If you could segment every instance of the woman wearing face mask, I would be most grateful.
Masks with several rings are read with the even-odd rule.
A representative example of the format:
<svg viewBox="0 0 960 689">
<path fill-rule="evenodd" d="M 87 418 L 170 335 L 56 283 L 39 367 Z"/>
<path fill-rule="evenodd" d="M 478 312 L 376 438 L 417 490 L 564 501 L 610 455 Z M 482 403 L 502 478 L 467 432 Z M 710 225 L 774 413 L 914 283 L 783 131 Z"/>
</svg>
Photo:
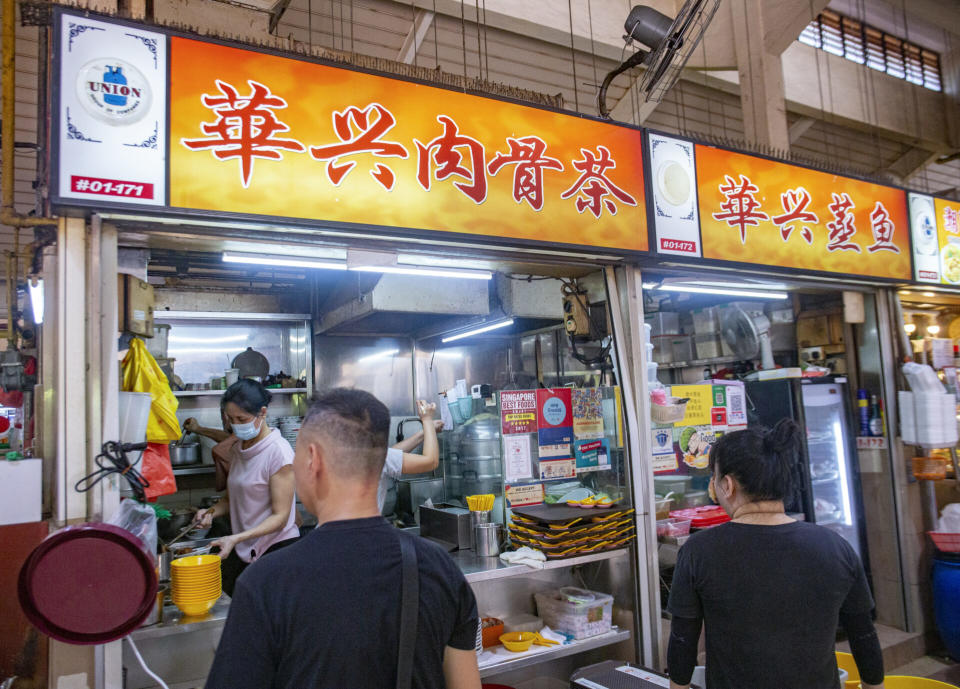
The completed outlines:
<svg viewBox="0 0 960 689">
<path fill-rule="evenodd" d="M 230 468 L 225 496 L 211 508 L 197 515 L 201 526 L 208 527 L 216 516 L 230 515 L 232 534 L 213 542 L 221 549 L 223 590 L 231 596 L 236 578 L 254 560 L 295 542 L 300 534 L 295 523 L 294 495 L 293 450 L 278 431 L 267 426 L 265 419 L 271 395 L 259 382 L 244 379 L 230 386 L 223 396 L 224 414 L 237 440 L 230 448 Z"/>
<path fill-rule="evenodd" d="M 840 687 L 835 652 L 837 624 L 844 626 L 865 689 L 883 688 L 883 658 L 871 615 L 874 605 L 860 558 L 840 535 L 824 527 L 791 519 L 785 514 L 784 500 L 790 493 L 800 429 L 793 421 L 784 419 L 769 431 L 753 428 L 723 435 L 710 450 L 711 491 L 733 521 L 693 534 L 678 553 L 668 607 L 672 617 L 668 656 L 671 689 L 688 688 L 696 659 L 702 624 L 706 634 L 706 685 L 708 689 L 836 689 Z"/>
</svg>

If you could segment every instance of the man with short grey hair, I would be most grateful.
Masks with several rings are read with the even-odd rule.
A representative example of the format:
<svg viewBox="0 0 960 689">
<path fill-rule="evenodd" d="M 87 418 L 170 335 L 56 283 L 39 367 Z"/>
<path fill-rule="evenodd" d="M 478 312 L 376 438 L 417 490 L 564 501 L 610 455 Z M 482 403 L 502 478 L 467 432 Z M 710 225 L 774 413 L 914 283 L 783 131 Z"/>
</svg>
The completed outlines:
<svg viewBox="0 0 960 689">
<path fill-rule="evenodd" d="M 435 689 L 481 689 L 475 651 L 478 619 L 475 597 L 459 569 L 440 547 L 397 530 L 381 517 L 377 506 L 377 488 L 386 453 L 390 421 L 389 410 L 374 396 L 359 390 L 338 388 L 321 395 L 311 405 L 297 439 L 294 468 L 298 498 L 318 519 L 320 526 L 297 543 L 251 565 L 239 579 L 206 689 L 341 689 L 345 687 Z"/>
</svg>

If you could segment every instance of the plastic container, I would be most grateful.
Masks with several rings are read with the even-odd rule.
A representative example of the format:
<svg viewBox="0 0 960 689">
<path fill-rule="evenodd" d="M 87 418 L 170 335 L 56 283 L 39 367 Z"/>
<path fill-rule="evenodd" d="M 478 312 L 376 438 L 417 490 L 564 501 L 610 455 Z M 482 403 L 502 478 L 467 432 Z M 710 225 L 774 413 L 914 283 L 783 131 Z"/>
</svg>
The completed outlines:
<svg viewBox="0 0 960 689">
<path fill-rule="evenodd" d="M 719 325 L 718 312 L 716 307 L 708 307 L 700 309 L 694 310 L 691 313 L 693 323 L 694 333 L 698 335 L 711 335 L 715 336 L 719 329 Z"/>
<path fill-rule="evenodd" d="M 657 373 L 659 365 L 656 361 L 647 361 L 647 377 L 648 383 L 654 383 L 658 382 Z"/>
<path fill-rule="evenodd" d="M 674 397 L 667 398 L 668 404 L 663 405 L 652 402 L 650 406 L 651 410 L 651 418 L 655 423 L 662 424 L 669 424 L 681 421 L 685 416 L 687 402 L 677 403 L 678 398 Z"/>
<path fill-rule="evenodd" d="M 145 443 L 147 426 L 152 402 L 151 393 L 119 392 L 119 426 L 120 442 L 125 443 Z"/>
<path fill-rule="evenodd" d="M 930 531 L 929 534 L 934 544 L 938 550 L 947 553 L 960 553 L 960 533 L 934 532 Z"/>
<path fill-rule="evenodd" d="M 503 618 L 503 627 L 504 633 L 517 632 L 538 632 L 543 628 L 544 624 L 543 620 L 539 617 L 528 613 L 519 614 Z"/>
<path fill-rule="evenodd" d="M 688 475 L 672 475 L 668 476 L 654 476 L 655 493 L 665 495 L 672 492 L 676 495 L 684 495 L 688 490 L 692 477 Z"/>
<path fill-rule="evenodd" d="M 659 498 L 655 500 L 655 513 L 657 521 L 669 518 L 669 513 L 674 505 L 674 500 L 671 496 L 667 498 Z"/>
<path fill-rule="evenodd" d="M 496 618 L 485 617 L 481 619 L 482 631 L 482 648 L 489 648 L 498 645 L 500 635 L 505 633 L 503 620 Z"/>
<path fill-rule="evenodd" d="M 653 337 L 678 334 L 681 332 L 679 314 L 676 312 L 657 312 L 653 313 L 645 314 L 644 322 L 651 326 L 651 334 Z"/>
<path fill-rule="evenodd" d="M 146 349 L 153 355 L 155 359 L 166 359 L 168 355 L 168 338 L 171 327 L 169 324 L 154 324 L 154 330 L 153 337 L 145 339 Z"/>
<path fill-rule="evenodd" d="M 658 520 L 656 524 L 657 534 L 658 538 L 666 537 L 670 537 L 674 538 L 686 536 L 689 534 L 691 526 L 691 520 L 668 517 L 668 519 Z"/>
<path fill-rule="evenodd" d="M 613 597 L 607 594 L 569 587 L 535 594 L 538 613 L 546 625 L 557 632 L 569 635 L 578 640 L 608 633 L 612 626 L 612 611 Z"/>
<path fill-rule="evenodd" d="M 713 504 L 710 498 L 707 490 L 688 490 L 683 499 L 683 508 L 690 508 L 704 506 L 708 506 Z"/>
<path fill-rule="evenodd" d="M 672 343 L 674 338 L 672 335 L 661 335 L 652 337 L 654 350 L 653 348 L 652 357 L 653 361 L 659 364 L 664 364 L 673 363 L 674 359 Z"/>
<path fill-rule="evenodd" d="M 722 354 L 722 347 L 720 338 L 716 332 L 708 334 L 697 334 L 694 339 L 697 359 L 711 359 L 720 357 Z"/>
<path fill-rule="evenodd" d="M 953 660 L 960 660 L 960 554 L 952 553 L 939 553 L 934 557 L 933 572 L 933 597 L 936 626 L 941 638 Z"/>
<path fill-rule="evenodd" d="M 688 362 L 694 359 L 693 339 L 687 335 L 681 335 L 679 336 L 674 336 L 671 341 L 674 362 Z"/>
<path fill-rule="evenodd" d="M 670 512 L 670 517 L 681 519 L 691 519 L 691 528 L 697 529 L 715 526 L 730 521 L 730 518 L 722 508 L 718 506 L 703 506 L 678 510 Z"/>
</svg>

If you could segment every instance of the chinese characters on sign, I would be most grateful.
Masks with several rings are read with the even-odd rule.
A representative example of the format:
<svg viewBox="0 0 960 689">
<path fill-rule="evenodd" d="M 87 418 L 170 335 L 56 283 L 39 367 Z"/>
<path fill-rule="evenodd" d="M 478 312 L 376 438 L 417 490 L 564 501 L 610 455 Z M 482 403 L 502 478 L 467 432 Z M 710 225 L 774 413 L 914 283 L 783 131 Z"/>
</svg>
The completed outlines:
<svg viewBox="0 0 960 689">
<path fill-rule="evenodd" d="M 810 270 L 903 279 L 911 278 L 911 258 L 906 196 L 903 190 L 699 144 L 695 144 L 695 155 L 703 257 L 708 258 Z"/>
<path fill-rule="evenodd" d="M 565 170 L 562 162 L 546 155 L 547 143 L 538 137 L 506 138 L 509 153 L 498 152 L 488 163 L 484 145 L 476 139 L 462 134 L 456 121 L 444 114 L 436 117 L 444 133 L 425 144 L 415 139 L 417 154 L 417 182 L 426 191 L 430 191 L 433 181 L 443 181 L 450 177 L 458 178 L 452 185 L 475 203 L 482 204 L 487 198 L 487 175 L 495 176 L 504 165 L 515 165 L 513 180 L 513 198 L 518 203 L 526 201 L 533 210 L 540 211 L 544 207 L 543 170 Z M 278 119 L 274 110 L 288 107 L 285 100 L 273 94 L 267 86 L 250 80 L 251 95 L 241 96 L 233 85 L 217 80 L 216 85 L 221 95 L 204 94 L 201 100 L 217 117 L 217 121 L 200 123 L 200 130 L 210 138 L 180 140 L 189 150 L 209 150 L 220 160 L 239 158 L 241 184 L 249 188 L 255 158 L 282 160 L 284 151 L 304 153 L 307 147 L 298 140 L 274 137 L 277 133 L 288 132 L 290 127 Z M 381 140 L 396 124 L 396 117 L 381 104 L 372 103 L 363 108 L 352 106 L 333 113 L 333 129 L 340 143 L 309 147 L 309 154 L 317 160 L 326 161 L 326 177 L 336 187 L 357 164 L 356 160 L 340 160 L 358 154 L 369 154 L 377 158 L 409 158 L 408 149 L 398 142 Z M 613 216 L 617 214 L 617 201 L 632 206 L 638 205 L 636 199 L 614 183 L 606 173 L 617 165 L 607 147 L 598 146 L 597 153 L 581 148 L 582 159 L 571 161 L 571 166 L 582 174 L 559 198 L 566 199 L 577 196 L 575 203 L 579 213 L 589 210 L 598 220 L 605 208 Z M 376 162 L 369 174 L 388 192 L 394 188 L 397 176 L 384 162 Z"/>
<path fill-rule="evenodd" d="M 642 131 L 637 129 L 316 62 L 171 36 L 169 79 L 178 86 L 169 101 L 169 207 L 179 209 L 309 220 L 338 225 L 398 228 L 403 231 L 428 231 L 636 251 L 648 250 Z"/>
</svg>

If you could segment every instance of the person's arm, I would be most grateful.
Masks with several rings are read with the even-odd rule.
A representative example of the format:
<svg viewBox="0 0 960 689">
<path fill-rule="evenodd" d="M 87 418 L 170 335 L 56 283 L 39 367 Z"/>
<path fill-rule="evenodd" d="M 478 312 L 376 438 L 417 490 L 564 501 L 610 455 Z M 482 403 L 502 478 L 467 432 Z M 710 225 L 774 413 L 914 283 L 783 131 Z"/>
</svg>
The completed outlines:
<svg viewBox="0 0 960 689">
<path fill-rule="evenodd" d="M 228 614 L 211 669 L 206 681 L 205 689 L 261 689 L 273 686 L 275 669 L 277 662 L 270 632 L 270 621 L 263 608 L 262 598 L 248 588 L 242 579 L 237 581 Z"/>
<path fill-rule="evenodd" d="M 476 650 L 462 650 L 447 646 L 444 651 L 443 666 L 443 673 L 447 689 L 481 689 L 481 682 L 477 660 Z"/>
<path fill-rule="evenodd" d="M 210 428 L 200 426 L 196 419 L 191 417 L 185 420 L 183 426 L 185 431 L 203 436 L 211 439 L 218 443 L 223 441 L 230 437 L 230 433 L 222 429 Z"/>
<path fill-rule="evenodd" d="M 226 491 L 219 501 L 209 508 L 205 510 L 198 510 L 193 518 L 199 527 L 209 529 L 212 525 L 213 519 L 219 517 L 229 514 L 229 491 Z"/>
<path fill-rule="evenodd" d="M 392 448 L 400 450 L 405 453 L 410 453 L 424 442 L 424 434 L 421 429 L 412 435 L 407 437 L 391 446 Z M 433 419 L 433 424 L 436 432 L 439 433 L 444 427 L 443 421 L 438 419 Z"/>
<path fill-rule="evenodd" d="M 280 530 L 285 526 L 289 518 L 293 503 L 294 495 L 294 474 L 292 465 L 287 464 L 272 475 L 269 481 L 269 486 L 271 502 L 271 514 L 254 527 L 240 533 L 224 537 L 212 543 L 220 548 L 220 558 L 226 558 L 238 542 L 255 539 Z"/>
<path fill-rule="evenodd" d="M 883 689 L 884 672 L 882 651 L 870 612 L 857 614 L 841 613 L 840 621 L 847 634 L 851 651 L 861 677 L 861 686 L 865 689 Z"/>
<path fill-rule="evenodd" d="M 689 545 L 688 543 L 679 549 L 667 606 L 672 615 L 671 634 L 668 646 L 668 667 L 671 689 L 685 689 L 689 687 L 696 663 L 703 611 L 696 584 L 696 566 Z"/>
<path fill-rule="evenodd" d="M 702 622 L 701 618 L 690 618 L 674 616 L 671 621 L 671 633 L 668 645 L 667 662 L 669 670 L 671 689 L 688 689 L 697 660 L 699 640 Z"/>
<path fill-rule="evenodd" d="M 436 469 L 439 464 L 439 443 L 437 435 L 437 430 L 432 418 L 436 408 L 435 404 L 426 402 L 422 400 L 417 400 L 418 414 L 423 426 L 423 445 L 422 454 L 403 453 L 402 474 L 410 474 L 427 473 Z"/>
</svg>

